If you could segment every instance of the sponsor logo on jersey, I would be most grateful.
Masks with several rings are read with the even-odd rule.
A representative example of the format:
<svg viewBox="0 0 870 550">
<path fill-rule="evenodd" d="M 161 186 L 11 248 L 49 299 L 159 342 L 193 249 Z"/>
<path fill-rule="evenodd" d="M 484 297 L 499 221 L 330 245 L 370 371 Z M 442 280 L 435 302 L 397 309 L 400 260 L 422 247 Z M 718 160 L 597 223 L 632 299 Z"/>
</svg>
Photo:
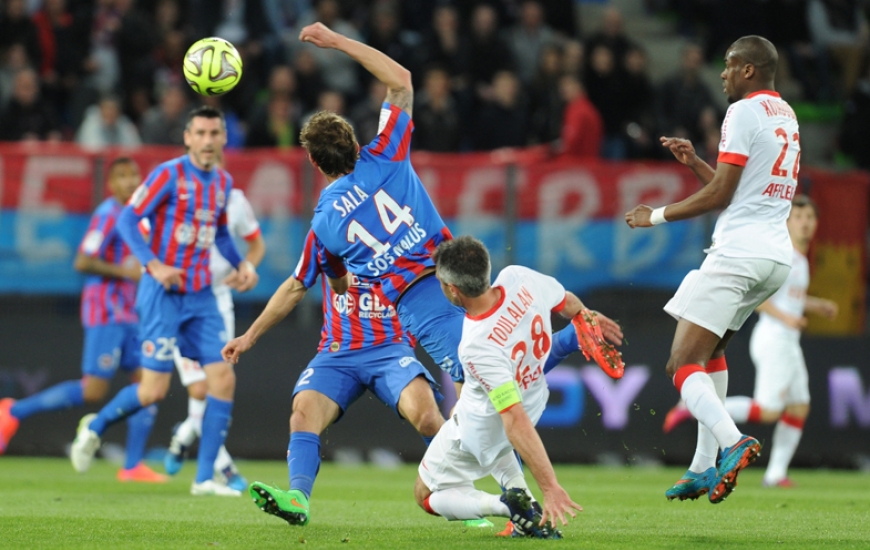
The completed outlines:
<svg viewBox="0 0 870 550">
<path fill-rule="evenodd" d="M 105 353 L 99 356 L 98 360 L 98 364 L 101 369 L 105 370 L 109 370 L 113 367 L 115 362 L 113 354 Z"/>
<path fill-rule="evenodd" d="M 156 346 L 153 342 L 149 340 L 145 340 L 142 344 L 141 351 L 143 356 L 150 358 L 154 356 L 156 350 Z"/>
<path fill-rule="evenodd" d="M 520 368 L 517 369 L 516 378 L 517 383 L 523 391 L 527 390 L 531 384 L 540 379 L 543 375 L 542 367 L 540 364 L 534 367 L 529 366 L 525 366 L 521 372 Z"/>
<path fill-rule="evenodd" d="M 356 302 L 354 297 L 350 293 L 342 295 L 333 295 L 333 307 L 339 314 L 346 315 L 350 315 L 356 310 Z"/>
<path fill-rule="evenodd" d="M 226 203 L 226 196 L 223 190 L 218 190 L 217 194 L 216 195 L 216 201 L 218 208 L 224 208 L 224 207 Z"/>
<path fill-rule="evenodd" d="M 331 352 L 335 352 L 339 351 L 340 348 L 340 344 L 337 342 L 333 342 L 330 344 L 330 348 L 329 348 Z"/>
<path fill-rule="evenodd" d="M 407 356 L 400 359 L 399 364 L 401 368 L 407 368 L 411 363 L 416 362 L 416 358 L 411 356 Z"/>
<path fill-rule="evenodd" d="M 94 229 L 87 233 L 82 244 L 82 249 L 85 253 L 90 255 L 94 254 L 99 250 L 104 238 L 103 232 L 97 229 Z"/>
</svg>

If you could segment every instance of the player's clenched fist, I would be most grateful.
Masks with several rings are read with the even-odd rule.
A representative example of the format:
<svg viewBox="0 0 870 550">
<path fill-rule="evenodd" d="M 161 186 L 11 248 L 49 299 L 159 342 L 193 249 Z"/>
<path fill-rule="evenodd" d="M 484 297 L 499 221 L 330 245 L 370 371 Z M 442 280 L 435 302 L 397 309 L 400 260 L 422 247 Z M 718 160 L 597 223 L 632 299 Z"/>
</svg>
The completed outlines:
<svg viewBox="0 0 870 550">
<path fill-rule="evenodd" d="M 625 214 L 625 219 L 627 223 L 631 228 L 644 227 L 652 227 L 651 218 L 652 208 L 646 205 L 639 205 L 629 212 Z"/>
<path fill-rule="evenodd" d="M 230 364 L 237 364 L 241 355 L 253 347 L 255 341 L 246 334 L 243 335 L 232 340 L 225 345 L 221 352 L 223 359 Z"/>
<path fill-rule="evenodd" d="M 238 269 L 229 275 L 223 282 L 241 293 L 252 289 L 258 284 L 259 277 L 252 263 L 247 260 L 240 265 Z"/>
<path fill-rule="evenodd" d="M 311 43 L 320 48 L 336 48 L 341 35 L 331 30 L 321 23 L 317 22 L 303 28 L 299 36 L 300 41 Z"/>
<path fill-rule="evenodd" d="M 182 276 L 185 274 L 183 269 L 167 265 L 155 258 L 148 263 L 148 270 L 152 277 L 162 285 L 167 291 L 173 286 L 180 286 L 182 283 Z"/>
</svg>

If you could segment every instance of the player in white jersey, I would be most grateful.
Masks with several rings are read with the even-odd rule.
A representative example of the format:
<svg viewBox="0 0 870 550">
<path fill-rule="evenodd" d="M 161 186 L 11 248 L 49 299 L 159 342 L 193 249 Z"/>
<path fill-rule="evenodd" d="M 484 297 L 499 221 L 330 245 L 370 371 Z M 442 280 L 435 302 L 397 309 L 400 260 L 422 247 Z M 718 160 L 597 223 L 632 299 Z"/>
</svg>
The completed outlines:
<svg viewBox="0 0 870 550">
<path fill-rule="evenodd" d="M 662 142 L 679 161 L 690 167 L 705 187 L 681 202 L 654 209 L 642 204 L 625 215 L 629 227 L 644 227 L 691 218 L 724 208 L 716 223 L 712 244 L 700 269 L 691 271 L 664 309 L 678 320 L 667 370 L 689 411 L 700 423 L 695 457 L 686 474 L 666 494 L 667 498 L 694 499 L 709 492 L 710 503 L 719 503 L 733 491 L 739 471 L 754 461 L 761 448 L 757 439 L 741 434 L 724 407 L 728 376 L 725 355 L 727 343 L 756 307 L 773 294 L 787 278 L 793 257 L 786 223 L 797 183 L 800 153 L 798 124 L 792 109 L 773 89 L 778 57 L 774 45 L 760 36 L 743 36 L 727 49 L 722 77 L 725 91 L 731 104 L 723 122 L 716 170 L 698 158 L 691 144 L 683 139 L 662 137 Z M 717 453 L 723 451 L 717 468 Z"/>
<path fill-rule="evenodd" d="M 817 213 L 815 205 L 806 195 L 797 195 L 793 201 L 788 226 L 793 248 L 792 268 L 786 281 L 774 295 L 756 309 L 761 316 L 754 328 L 750 341 L 750 354 L 756 369 L 754 397 L 732 396 L 725 399 L 725 407 L 736 423 L 776 423 L 773 436 L 769 463 L 763 479 L 763 485 L 769 487 L 792 487 L 793 483 L 787 475 L 788 466 L 801 439 L 804 424 L 809 412 L 810 395 L 807 369 L 799 341 L 801 331 L 806 325 L 805 313 L 814 313 L 831 319 L 837 316 L 839 306 L 833 301 L 806 295 L 810 274 L 806 255 L 817 226 Z M 681 403 L 670 412 L 664 428 L 668 431 L 691 416 Z"/>
<path fill-rule="evenodd" d="M 541 440 L 534 427 L 544 411 L 549 394 L 543 368 L 552 347 L 551 311 L 569 319 L 587 311 L 580 300 L 554 279 L 524 267 L 510 266 L 501 271 L 494 283 L 490 285 L 491 266 L 487 250 L 479 240 L 465 236 L 439 244 L 433 257 L 442 291 L 452 303 L 466 310 L 458 352 L 464 371 L 465 383 L 451 418 L 446 421 L 430 445 L 420 465 L 415 490 L 416 501 L 427 512 L 453 520 L 475 519 L 489 515 L 510 517 L 515 535 L 557 539 L 561 534 L 551 525 L 557 519 L 566 524 L 566 515 L 575 516 L 575 510 L 582 510 L 559 484 Z M 513 453 L 515 448 L 543 491 L 543 509 L 534 505 L 521 468 Z M 505 491 L 501 496 L 475 490 L 474 481 L 493 475 Z M 621 334 L 613 321 L 598 315 L 603 331 L 613 343 L 621 344 Z"/>
<path fill-rule="evenodd" d="M 174 475 L 180 471 L 188 449 L 201 434 L 203 414 L 206 406 L 206 375 L 198 362 L 181 356 L 177 346 L 174 351 L 175 364 L 182 383 L 189 390 L 188 417 L 174 429 L 168 452 L 165 456 L 164 463 L 167 473 Z M 229 230 L 234 239 L 243 239 L 249 245 L 245 259 L 257 267 L 265 255 L 265 242 L 261 233 L 259 224 L 247 199 L 241 189 L 232 189 L 227 200 L 227 217 Z M 220 337 L 225 343 L 235 337 L 235 322 L 232 290 L 234 270 L 213 245 L 211 251 L 210 269 L 212 276 L 212 290 L 217 299 L 218 307 L 224 321 L 225 331 Z M 247 490 L 247 482 L 239 473 L 226 449 L 222 445 L 215 461 L 215 475 L 218 480 L 239 491 Z"/>
</svg>

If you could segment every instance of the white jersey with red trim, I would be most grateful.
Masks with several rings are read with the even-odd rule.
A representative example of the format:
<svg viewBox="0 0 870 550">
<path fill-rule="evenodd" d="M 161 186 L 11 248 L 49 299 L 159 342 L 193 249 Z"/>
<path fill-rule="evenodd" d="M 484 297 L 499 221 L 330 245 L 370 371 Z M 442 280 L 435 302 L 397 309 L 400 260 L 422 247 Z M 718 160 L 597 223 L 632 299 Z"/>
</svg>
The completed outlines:
<svg viewBox="0 0 870 550">
<path fill-rule="evenodd" d="M 775 91 L 758 91 L 731 105 L 722 124 L 718 161 L 744 167 L 739 183 L 729 205 L 719 216 L 708 253 L 739 258 L 763 258 L 790 265 L 792 247 L 786 224 L 795 192 L 799 168 L 800 148 L 798 123 L 793 110 Z"/>
<path fill-rule="evenodd" d="M 230 191 L 226 208 L 228 228 L 233 238 L 239 238 L 249 241 L 257 237 L 260 233 L 260 226 L 247 199 L 242 190 L 234 188 Z M 233 268 L 219 252 L 216 246 L 212 245 L 210 256 L 210 268 L 212 276 L 212 283 L 214 287 L 222 286 L 224 280 L 232 273 Z"/>
<path fill-rule="evenodd" d="M 490 311 L 474 317 L 466 315 L 458 354 L 464 370 L 465 382 L 455 410 L 458 419 L 461 448 L 475 456 L 481 464 L 488 464 L 511 448 L 499 414 L 504 410 L 497 410 L 490 397 L 492 391 L 514 383 L 529 418 L 536 424 L 545 409 L 549 394 L 543 368 L 552 347 L 551 311 L 560 311 L 564 307 L 566 296 L 565 288 L 555 279 L 522 266 L 509 266 L 501 271 L 492 286 L 501 291 L 501 299 Z"/>
<path fill-rule="evenodd" d="M 804 313 L 808 286 L 810 281 L 809 267 L 807 258 L 794 248 L 791 270 L 786 280 L 780 288 L 770 299 L 773 306 L 780 311 L 794 317 L 802 317 Z M 788 326 L 774 317 L 762 312 L 754 330 L 770 340 L 784 338 L 797 342 L 800 338 L 800 330 Z"/>
</svg>

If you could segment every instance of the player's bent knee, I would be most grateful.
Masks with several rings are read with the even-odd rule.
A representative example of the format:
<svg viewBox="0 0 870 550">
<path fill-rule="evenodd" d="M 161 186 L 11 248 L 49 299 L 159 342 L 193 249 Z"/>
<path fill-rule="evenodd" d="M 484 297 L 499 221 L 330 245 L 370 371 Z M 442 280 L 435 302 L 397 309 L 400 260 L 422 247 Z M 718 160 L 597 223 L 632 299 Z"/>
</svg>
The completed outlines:
<svg viewBox="0 0 870 550">
<path fill-rule="evenodd" d="M 426 501 L 432 493 L 432 492 L 425 484 L 420 476 L 418 475 L 414 486 L 415 499 L 418 505 L 424 510 L 431 513 Z"/>
<path fill-rule="evenodd" d="M 418 417 L 415 427 L 422 436 L 429 437 L 434 437 L 438 432 L 445 421 L 440 411 L 437 406 L 433 409 L 429 409 L 422 412 Z"/>
<path fill-rule="evenodd" d="M 810 403 L 804 404 L 794 404 L 786 406 L 784 413 L 794 418 L 803 420 L 807 418 L 809 414 L 810 410 Z"/>
<path fill-rule="evenodd" d="M 82 395 L 85 402 L 90 404 L 102 402 L 105 398 L 108 392 L 109 386 L 109 380 L 88 376 L 83 379 Z"/>
<path fill-rule="evenodd" d="M 203 380 L 203 381 L 194 382 L 187 387 L 188 394 L 191 398 L 199 400 L 205 400 L 207 394 L 208 386 L 207 382 Z"/>
</svg>

